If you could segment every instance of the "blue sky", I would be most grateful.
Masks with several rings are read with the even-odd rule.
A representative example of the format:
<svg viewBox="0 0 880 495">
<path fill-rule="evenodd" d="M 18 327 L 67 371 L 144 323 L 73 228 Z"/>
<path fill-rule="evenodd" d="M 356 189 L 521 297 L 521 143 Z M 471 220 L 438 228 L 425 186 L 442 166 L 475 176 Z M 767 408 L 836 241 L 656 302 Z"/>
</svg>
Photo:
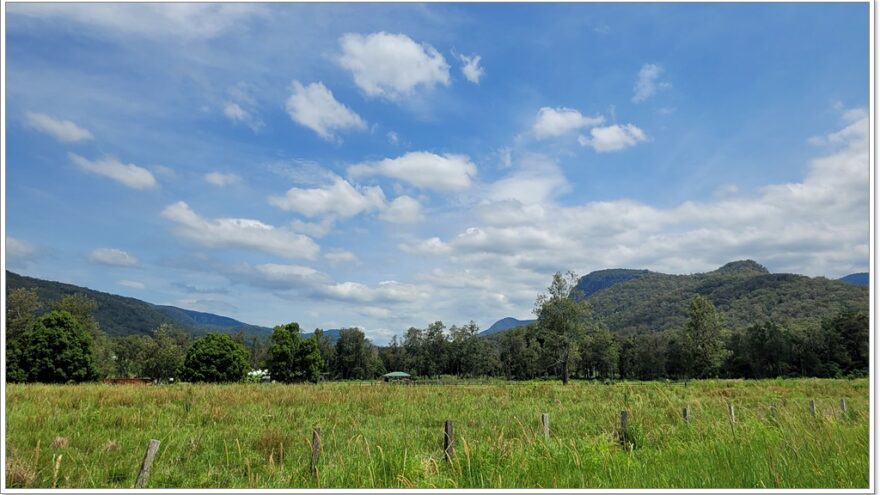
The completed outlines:
<svg viewBox="0 0 880 495">
<path fill-rule="evenodd" d="M 7 4 L 6 58 L 6 262 L 11 271 L 269 325 L 298 320 L 305 328 L 361 325 L 376 343 L 436 320 L 458 325 L 472 319 L 484 328 L 503 316 L 529 317 L 535 298 L 557 270 L 589 271 L 615 267 L 646 268 L 673 273 L 706 272 L 734 259 L 754 258 L 774 271 L 834 277 L 869 269 L 868 4 Z"/>
</svg>

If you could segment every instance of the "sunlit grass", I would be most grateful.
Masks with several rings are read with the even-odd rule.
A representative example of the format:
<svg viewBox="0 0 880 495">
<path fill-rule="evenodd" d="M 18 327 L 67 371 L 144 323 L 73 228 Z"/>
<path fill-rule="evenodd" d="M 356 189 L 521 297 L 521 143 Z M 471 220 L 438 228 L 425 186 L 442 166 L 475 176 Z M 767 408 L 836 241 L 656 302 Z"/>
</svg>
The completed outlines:
<svg viewBox="0 0 880 495">
<path fill-rule="evenodd" d="M 150 438 L 160 439 L 161 445 L 148 486 L 152 488 L 212 487 L 396 487 L 732 487 L 863 488 L 868 486 L 868 380 L 693 381 L 688 384 L 627 382 L 613 384 L 540 382 L 409 386 L 378 383 L 329 383 L 317 385 L 216 385 L 116 386 L 95 384 L 71 386 L 7 385 L 7 486 L 12 487 L 46 487 L 131 488 Z M 309 469 L 311 431 L 321 426 L 323 449 L 316 478 Z M 443 461 L 443 421 L 453 419 L 456 437 L 453 463 Z M 619 443 L 619 410 L 628 410 L 631 446 Z M 551 439 L 544 440 L 540 420 L 541 412 L 550 414 Z M 735 404 L 736 424 L 730 424 L 727 402 Z M 690 425 L 682 420 L 683 405 L 690 405 Z M 810 416 L 809 399 L 817 401 L 817 417 Z M 847 414 L 840 412 L 839 399 L 847 400 Z"/>
</svg>

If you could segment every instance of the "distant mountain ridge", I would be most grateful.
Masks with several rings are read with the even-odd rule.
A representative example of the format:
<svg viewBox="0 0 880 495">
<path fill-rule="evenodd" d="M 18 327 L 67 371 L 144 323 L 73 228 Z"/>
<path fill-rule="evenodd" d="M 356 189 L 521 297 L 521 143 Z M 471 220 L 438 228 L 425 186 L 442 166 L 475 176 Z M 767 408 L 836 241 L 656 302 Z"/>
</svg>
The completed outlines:
<svg viewBox="0 0 880 495">
<path fill-rule="evenodd" d="M 497 321 L 487 329 L 477 334 L 480 336 L 487 336 L 510 329 L 528 325 L 534 322 L 536 320 L 520 320 L 510 317 L 506 317 Z"/>
<path fill-rule="evenodd" d="M 870 277 L 869 273 L 865 272 L 855 273 L 847 275 L 838 279 L 840 281 L 851 285 L 862 286 L 866 287 L 870 285 Z"/>
<path fill-rule="evenodd" d="M 686 322 L 691 299 L 698 294 L 707 297 L 717 308 L 726 327 L 738 328 L 771 320 L 782 325 L 817 325 L 824 318 L 844 309 L 868 313 L 868 287 L 859 287 L 823 277 L 810 278 L 804 275 L 771 273 L 763 266 L 751 260 L 729 262 L 715 271 L 688 275 L 673 275 L 651 272 L 613 284 L 587 297 L 595 314 L 614 332 L 633 333 L 681 328 Z"/>
<path fill-rule="evenodd" d="M 45 311 L 49 304 L 65 296 L 77 293 L 82 293 L 94 299 L 98 305 L 95 316 L 102 330 L 112 336 L 122 336 L 136 334 L 148 334 L 157 328 L 161 323 L 172 323 L 196 336 L 210 332 L 220 332 L 232 334 L 241 332 L 248 336 L 268 337 L 273 329 L 249 324 L 224 316 L 164 305 L 155 305 L 138 299 L 106 293 L 70 284 L 39 279 L 20 275 L 7 271 L 7 291 L 19 288 L 32 288 L 36 290 Z"/>
</svg>

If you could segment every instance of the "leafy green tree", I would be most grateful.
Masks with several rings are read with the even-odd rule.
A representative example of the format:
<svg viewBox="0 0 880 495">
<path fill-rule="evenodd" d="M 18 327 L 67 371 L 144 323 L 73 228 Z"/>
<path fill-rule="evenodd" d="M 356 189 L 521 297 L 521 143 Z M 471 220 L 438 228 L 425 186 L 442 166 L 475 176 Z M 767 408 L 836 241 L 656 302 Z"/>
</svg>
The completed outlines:
<svg viewBox="0 0 880 495">
<path fill-rule="evenodd" d="M 334 376 L 344 379 L 365 379 L 374 377 L 379 369 L 378 354 L 375 348 L 360 329 L 355 328 L 341 329 L 339 338 L 336 342 L 334 359 L 332 368 Z"/>
<path fill-rule="evenodd" d="M 92 342 L 91 336 L 75 318 L 68 311 L 52 311 L 37 320 L 32 331 L 25 340 L 25 351 L 30 365 L 28 371 L 28 381 L 52 383 L 82 382 L 97 379 L 97 372 L 94 365 L 91 346 Z"/>
<path fill-rule="evenodd" d="M 306 381 L 317 383 L 319 380 L 323 365 L 323 361 L 317 339 L 312 336 L 302 341 L 297 352 L 297 364 L 300 370 L 300 376 Z"/>
<path fill-rule="evenodd" d="M 424 333 L 423 344 L 422 357 L 425 361 L 425 374 L 429 376 L 436 376 L 441 374 L 448 369 L 449 345 L 445 332 L 445 326 L 442 321 L 436 321 L 428 326 Z"/>
<path fill-rule="evenodd" d="M 244 346 L 235 342 L 228 334 L 210 333 L 192 343 L 186 355 L 183 372 L 183 379 L 192 382 L 232 382 L 241 381 L 249 370 L 248 353 Z"/>
<path fill-rule="evenodd" d="M 106 333 L 102 331 L 95 315 L 99 305 L 96 300 L 82 293 L 67 295 L 51 303 L 51 310 L 66 311 L 79 321 L 92 337 L 92 350 L 96 369 L 99 377 L 103 378 L 115 375 L 116 366 L 113 356 L 113 341 Z"/>
<path fill-rule="evenodd" d="M 702 296 L 696 295 L 691 302 L 689 315 L 689 319 L 681 335 L 681 340 L 685 369 L 685 376 L 692 378 L 705 378 L 717 376 L 721 365 L 726 357 L 726 351 L 724 347 L 721 326 L 714 306 L 709 300 Z"/>
<path fill-rule="evenodd" d="M 323 361 L 318 343 L 314 335 L 306 340 L 301 337 L 299 323 L 293 322 L 288 324 L 276 326 L 270 339 L 269 354 L 267 362 L 270 375 L 273 380 L 285 383 L 291 383 L 303 381 L 317 382 L 320 377 Z"/>
<path fill-rule="evenodd" d="M 302 379 L 302 374 L 298 362 L 298 353 L 302 339 L 298 322 L 275 326 L 270 338 L 268 368 L 271 378 L 276 381 L 284 383 L 293 383 Z"/>
<path fill-rule="evenodd" d="M 115 374 L 116 376 L 129 378 L 146 376 L 145 369 L 145 364 L 156 351 L 156 345 L 154 340 L 150 336 L 144 335 L 131 335 L 114 339 L 114 351 L 116 367 Z"/>
<path fill-rule="evenodd" d="M 842 372 L 847 373 L 867 374 L 869 369 L 869 320 L 866 314 L 844 310 L 833 317 L 822 321 L 822 328 L 826 338 L 826 346 L 829 351 L 828 359 L 837 363 Z"/>
<path fill-rule="evenodd" d="M 618 365 L 618 347 L 613 335 L 603 326 L 596 326 L 587 331 L 585 338 L 581 346 L 581 371 L 586 377 L 613 378 Z"/>
<path fill-rule="evenodd" d="M 186 333 L 170 324 L 162 323 L 153 333 L 151 337 L 153 342 L 149 353 L 144 361 L 142 371 L 144 375 L 159 381 L 166 381 L 180 377 L 183 370 L 190 339 Z M 244 346 L 235 342 L 243 348 Z"/>
<path fill-rule="evenodd" d="M 28 357 L 25 352 L 26 340 L 33 330 L 37 313 L 41 306 L 36 290 L 20 288 L 11 290 L 7 294 L 6 317 L 6 379 L 10 382 L 23 382 L 27 380 Z"/>
<path fill-rule="evenodd" d="M 384 369 L 390 371 L 403 371 L 409 369 L 407 366 L 406 351 L 400 342 L 396 334 L 394 335 L 391 340 L 388 346 L 380 349 L 379 352 L 380 357 Z"/>
<path fill-rule="evenodd" d="M 549 350 L 556 359 L 556 363 L 561 367 L 561 378 L 564 385 L 568 383 L 571 368 L 578 352 L 578 343 L 582 340 L 586 323 L 591 314 L 588 304 L 575 293 L 578 280 L 576 273 L 569 272 L 564 275 L 558 271 L 554 276 L 547 293 L 539 295 L 536 301 L 534 312 L 538 316 L 537 325 L 550 336 L 545 343 L 545 347 Z"/>
<path fill-rule="evenodd" d="M 330 336 L 326 335 L 322 329 L 316 329 L 313 335 L 314 335 L 322 359 L 321 368 L 321 372 L 329 372 L 335 351 L 335 344 Z"/>
</svg>

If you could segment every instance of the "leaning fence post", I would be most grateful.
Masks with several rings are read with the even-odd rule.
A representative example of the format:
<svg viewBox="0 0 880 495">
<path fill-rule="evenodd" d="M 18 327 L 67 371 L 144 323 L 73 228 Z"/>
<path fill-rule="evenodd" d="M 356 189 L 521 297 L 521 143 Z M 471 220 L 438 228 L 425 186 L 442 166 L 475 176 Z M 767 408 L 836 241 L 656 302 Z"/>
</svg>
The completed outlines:
<svg viewBox="0 0 880 495">
<path fill-rule="evenodd" d="M 736 422 L 735 407 L 733 403 L 732 402 L 728 402 L 728 410 L 730 418 L 731 424 L 735 424 Z"/>
<path fill-rule="evenodd" d="M 310 469 L 313 475 L 317 475 L 317 469 L 321 451 L 321 431 L 320 427 L 315 427 L 313 430 L 311 445 Z"/>
<path fill-rule="evenodd" d="M 159 448 L 160 441 L 155 439 L 151 439 L 146 450 L 144 458 L 138 475 L 135 482 L 134 488 L 143 488 L 147 485 L 149 478 L 151 467 Z"/>
<path fill-rule="evenodd" d="M 816 406 L 815 401 L 816 400 L 812 399 L 810 401 L 810 412 L 812 417 L 815 417 L 816 415 Z"/>
<path fill-rule="evenodd" d="M 446 420 L 444 426 L 444 453 L 446 462 L 451 462 L 454 451 L 454 437 L 453 424 L 451 420 Z"/>
<path fill-rule="evenodd" d="M 683 408 L 682 412 L 684 421 L 689 424 L 689 405 L 687 405 Z"/>
<path fill-rule="evenodd" d="M 840 401 L 840 407 L 841 411 L 844 415 L 847 413 L 847 409 L 846 400 L 843 398 L 841 398 Z"/>
<path fill-rule="evenodd" d="M 548 413 L 544 413 L 541 418 L 543 430 L 544 438 L 548 440 L 549 440 L 550 436 L 549 421 L 549 415 Z"/>
</svg>

